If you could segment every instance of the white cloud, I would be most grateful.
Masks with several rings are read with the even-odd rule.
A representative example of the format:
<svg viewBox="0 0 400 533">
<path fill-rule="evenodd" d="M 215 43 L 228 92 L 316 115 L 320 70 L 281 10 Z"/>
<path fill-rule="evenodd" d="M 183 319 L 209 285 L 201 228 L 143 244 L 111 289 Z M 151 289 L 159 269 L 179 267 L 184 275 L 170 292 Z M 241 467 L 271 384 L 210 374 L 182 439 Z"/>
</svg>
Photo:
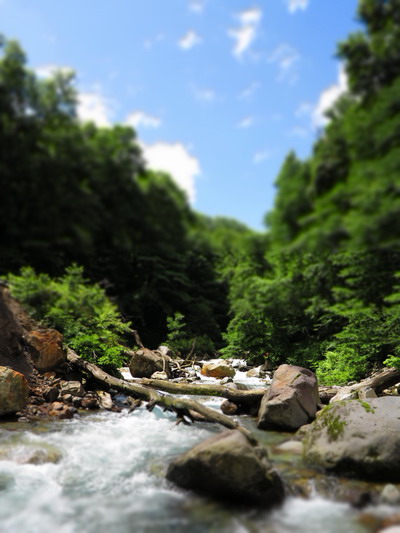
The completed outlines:
<svg viewBox="0 0 400 533">
<path fill-rule="evenodd" d="M 299 10 L 305 10 L 309 7 L 310 0 L 286 0 L 287 6 L 290 13 L 294 13 Z"/>
<path fill-rule="evenodd" d="M 189 8 L 192 12 L 200 14 L 201 13 L 202 13 L 205 7 L 205 1 L 197 0 L 192 0 L 189 4 Z"/>
<path fill-rule="evenodd" d="M 243 100 L 250 100 L 253 96 L 256 91 L 261 87 L 261 84 L 257 82 L 254 82 L 243 90 L 238 96 L 238 99 Z"/>
<path fill-rule="evenodd" d="M 251 127 L 254 123 L 254 117 L 250 116 L 243 118 L 238 124 L 238 127 L 243 129 Z"/>
<path fill-rule="evenodd" d="M 233 54 L 236 58 L 241 59 L 244 53 L 249 50 L 252 44 L 256 38 L 258 33 L 258 26 L 262 17 L 262 11 L 258 8 L 254 8 L 240 12 L 237 16 L 241 26 L 237 28 L 232 28 L 228 30 L 228 35 L 236 41 L 233 50 Z"/>
<path fill-rule="evenodd" d="M 155 129 L 160 127 L 162 123 L 161 119 L 157 117 L 149 115 L 142 111 L 136 111 L 127 116 L 125 123 L 126 124 L 136 129 L 142 126 L 145 128 L 151 128 Z"/>
<path fill-rule="evenodd" d="M 196 194 L 195 187 L 195 180 L 201 173 L 201 169 L 199 160 L 190 154 L 188 150 L 183 144 L 178 142 L 174 143 L 158 142 L 149 146 L 141 143 L 144 158 L 148 164 L 148 167 L 154 170 L 168 172 L 175 181 L 186 193 L 190 202 L 194 203 Z"/>
<path fill-rule="evenodd" d="M 111 101 L 107 99 L 98 90 L 93 92 L 79 92 L 77 96 L 78 102 L 77 111 L 79 119 L 83 122 L 92 122 L 101 127 L 111 127 L 111 122 L 112 108 Z"/>
<path fill-rule="evenodd" d="M 254 154 L 253 159 L 253 163 L 255 164 L 259 164 L 264 161 L 270 158 L 271 154 L 270 151 L 266 150 L 262 150 Z"/>
<path fill-rule="evenodd" d="M 268 58 L 268 63 L 273 63 L 277 65 L 279 70 L 278 79 L 281 81 L 286 80 L 290 83 L 294 83 L 297 81 L 298 75 L 297 77 L 296 67 L 300 59 L 300 55 L 297 50 L 290 45 L 285 43 L 283 43 L 277 47 Z"/>
<path fill-rule="evenodd" d="M 197 35 L 195 31 L 191 30 L 190 30 L 179 40 L 178 45 L 184 50 L 188 50 L 201 43 L 202 42 L 202 38 Z"/>
<path fill-rule="evenodd" d="M 70 67 L 53 64 L 46 64 L 38 67 L 34 69 L 35 74 L 40 78 L 48 79 L 53 77 L 56 73 L 60 72 L 65 75 L 73 74 L 75 70 Z"/>
<path fill-rule="evenodd" d="M 312 120 L 314 127 L 318 128 L 326 126 L 330 120 L 324 115 L 333 105 L 348 89 L 348 78 L 343 65 L 340 65 L 338 73 L 338 78 L 336 84 L 332 85 L 322 92 L 317 103 L 312 112 Z"/>
<path fill-rule="evenodd" d="M 253 8 L 241 12 L 237 15 L 242 25 L 248 25 L 246 24 L 254 25 L 258 24 L 261 20 L 262 16 L 262 10 L 259 8 Z"/>
</svg>

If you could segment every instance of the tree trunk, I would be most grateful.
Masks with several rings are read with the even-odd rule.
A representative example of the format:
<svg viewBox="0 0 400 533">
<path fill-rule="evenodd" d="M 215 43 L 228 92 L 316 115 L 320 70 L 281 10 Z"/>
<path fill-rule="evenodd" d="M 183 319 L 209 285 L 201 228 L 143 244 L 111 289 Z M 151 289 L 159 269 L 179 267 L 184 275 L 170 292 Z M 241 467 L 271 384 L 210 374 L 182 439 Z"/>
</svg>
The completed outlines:
<svg viewBox="0 0 400 533">
<path fill-rule="evenodd" d="M 176 413 L 178 417 L 178 422 L 182 421 L 187 423 L 186 419 L 193 420 L 190 411 L 200 414 L 209 421 L 218 423 L 230 429 L 239 429 L 251 442 L 255 442 L 255 439 L 249 431 L 240 425 L 231 418 L 196 401 L 162 395 L 152 388 L 133 382 L 128 382 L 124 380 L 113 377 L 102 370 L 96 365 L 88 362 L 81 358 L 72 350 L 68 348 L 67 357 L 69 362 L 88 373 L 97 381 L 128 395 L 149 402 L 148 408 L 152 409 L 156 404 Z"/>
<path fill-rule="evenodd" d="M 179 383 L 162 380 L 142 378 L 143 379 L 132 381 L 135 383 L 139 383 L 143 385 L 174 394 L 202 395 L 205 396 L 216 396 L 225 398 L 235 403 L 242 404 L 259 404 L 267 389 L 240 390 L 233 387 L 223 385 L 203 383 L 202 384 L 192 383 Z"/>
</svg>

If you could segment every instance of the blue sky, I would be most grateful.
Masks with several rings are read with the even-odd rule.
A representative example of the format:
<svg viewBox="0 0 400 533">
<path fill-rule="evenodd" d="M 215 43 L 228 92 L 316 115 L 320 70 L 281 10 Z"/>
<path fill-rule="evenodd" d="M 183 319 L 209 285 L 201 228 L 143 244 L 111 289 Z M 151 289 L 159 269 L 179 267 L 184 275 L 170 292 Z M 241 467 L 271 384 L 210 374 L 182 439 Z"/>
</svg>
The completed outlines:
<svg viewBox="0 0 400 533">
<path fill-rule="evenodd" d="M 336 43 L 358 28 L 356 17 L 357 0 L 267 0 L 255 2 L 239 0 L 72 0 L 65 2 L 50 0 L 0 0 L 0 30 L 6 37 L 18 39 L 28 54 L 29 65 L 41 76 L 47 76 L 55 68 L 73 68 L 77 73 L 76 86 L 79 93 L 79 113 L 82 120 L 92 120 L 104 126 L 119 122 L 134 125 L 150 167 L 169 170 L 186 191 L 195 209 L 207 214 L 234 217 L 257 229 L 261 229 L 263 216 L 272 207 L 275 192 L 273 184 L 288 150 L 294 149 L 300 157 L 307 157 L 320 130 L 325 124 L 323 112 L 346 88 L 346 78 L 335 55 Z"/>
</svg>

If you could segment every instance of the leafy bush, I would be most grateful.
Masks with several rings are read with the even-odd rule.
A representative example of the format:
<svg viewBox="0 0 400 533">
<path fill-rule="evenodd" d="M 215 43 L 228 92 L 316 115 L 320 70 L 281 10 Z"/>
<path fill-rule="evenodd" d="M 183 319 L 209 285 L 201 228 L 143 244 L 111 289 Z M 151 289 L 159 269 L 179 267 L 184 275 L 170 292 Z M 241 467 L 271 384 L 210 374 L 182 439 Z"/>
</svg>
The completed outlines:
<svg viewBox="0 0 400 533">
<path fill-rule="evenodd" d="M 104 291 L 99 285 L 91 284 L 83 277 L 83 268 L 73 265 L 66 269 L 64 276 L 53 280 L 46 274 L 38 274 L 30 267 L 22 268 L 19 275 L 9 274 L 8 279 L 12 295 L 24 305 L 34 318 L 40 321 L 45 326 L 54 328 L 63 333 L 66 343 L 80 355 L 87 360 L 103 366 L 120 367 L 125 363 L 125 349 L 122 343 L 122 336 L 129 331 L 129 324 L 123 322 L 116 306 L 109 300 Z"/>
<path fill-rule="evenodd" d="M 324 384 L 329 385 L 343 385 L 350 381 L 362 379 L 367 371 L 368 357 L 364 355 L 360 355 L 354 348 L 344 345 L 339 345 L 333 350 L 327 352 L 324 360 L 318 363 L 316 373 L 319 381 Z"/>
</svg>

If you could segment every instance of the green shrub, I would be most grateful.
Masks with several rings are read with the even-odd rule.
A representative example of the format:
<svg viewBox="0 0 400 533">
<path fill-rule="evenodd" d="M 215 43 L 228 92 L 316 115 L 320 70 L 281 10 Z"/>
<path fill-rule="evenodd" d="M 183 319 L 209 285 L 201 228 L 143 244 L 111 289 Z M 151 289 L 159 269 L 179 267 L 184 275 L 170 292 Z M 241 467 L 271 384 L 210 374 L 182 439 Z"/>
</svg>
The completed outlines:
<svg viewBox="0 0 400 533">
<path fill-rule="evenodd" d="M 19 275 L 9 274 L 8 279 L 12 295 L 22 303 L 35 319 L 39 320 L 45 326 L 54 328 L 63 333 L 66 343 L 80 355 L 87 360 L 103 366 L 120 367 L 125 363 L 125 348 L 122 343 L 123 335 L 129 331 L 129 324 L 123 322 L 116 306 L 109 300 L 104 291 L 99 285 L 89 283 L 83 276 L 83 268 L 73 265 L 66 269 L 64 276 L 53 280 L 46 274 L 38 274 L 30 267 L 22 268 Z"/>
<path fill-rule="evenodd" d="M 362 379 L 368 370 L 368 357 L 364 355 L 360 355 L 354 348 L 344 345 L 339 345 L 332 351 L 328 351 L 324 360 L 319 362 L 316 369 L 316 373 L 319 381 L 323 384 L 330 385 L 343 385 L 350 381 Z"/>
</svg>

